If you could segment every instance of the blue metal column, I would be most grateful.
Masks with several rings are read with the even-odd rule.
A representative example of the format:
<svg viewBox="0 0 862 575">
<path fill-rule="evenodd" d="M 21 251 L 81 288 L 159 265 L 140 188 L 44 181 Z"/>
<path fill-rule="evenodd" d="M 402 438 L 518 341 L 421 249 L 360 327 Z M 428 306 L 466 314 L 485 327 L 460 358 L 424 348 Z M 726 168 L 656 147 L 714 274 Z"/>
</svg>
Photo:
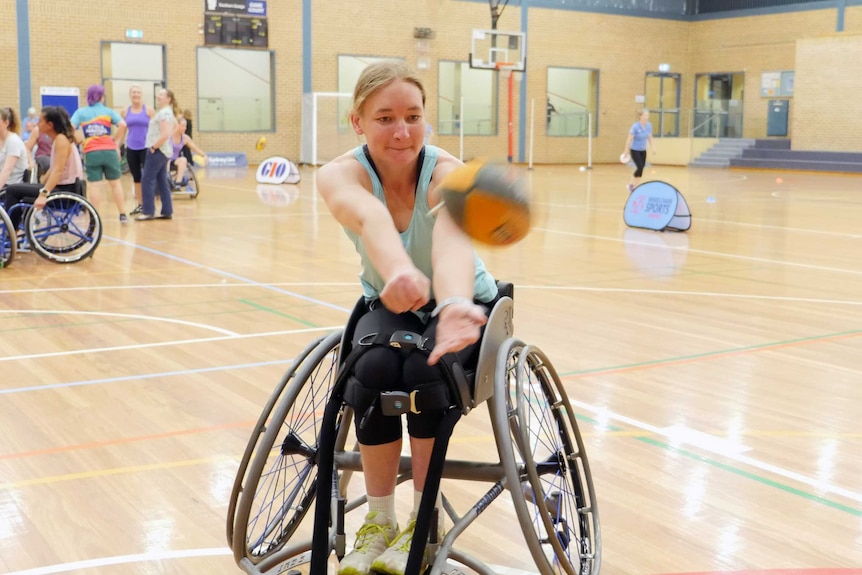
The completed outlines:
<svg viewBox="0 0 862 575">
<path fill-rule="evenodd" d="M 19 99 L 21 115 L 22 119 L 26 114 L 26 111 L 32 106 L 32 90 L 30 72 L 31 68 L 30 55 L 29 5 L 29 0 L 16 0 L 16 14 L 17 36 L 18 60 L 19 92 Z"/>
<path fill-rule="evenodd" d="M 525 69 L 520 82 L 519 107 L 518 153 L 518 163 L 524 163 L 526 155 L 527 104 L 527 73 Z M 521 5 L 521 31 L 526 34 L 528 26 L 529 0 L 522 0 Z M 529 48 L 529 37 L 526 43 L 527 51 Z M 524 57 L 526 60 L 529 54 L 525 52 Z"/>
<path fill-rule="evenodd" d="M 844 19 L 846 4 L 846 0 L 837 0 L 837 11 L 836 32 L 844 32 Z"/>
<path fill-rule="evenodd" d="M 312 0 L 303 0 L 302 5 L 302 89 L 303 94 L 311 93 L 312 91 Z"/>
</svg>

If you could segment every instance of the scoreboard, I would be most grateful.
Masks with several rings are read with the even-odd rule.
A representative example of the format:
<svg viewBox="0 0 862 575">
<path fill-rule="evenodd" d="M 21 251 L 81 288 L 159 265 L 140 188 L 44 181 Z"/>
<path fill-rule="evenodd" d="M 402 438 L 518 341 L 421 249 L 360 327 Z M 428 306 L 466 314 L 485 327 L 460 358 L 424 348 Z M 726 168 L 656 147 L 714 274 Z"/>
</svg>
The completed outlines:
<svg viewBox="0 0 862 575">
<path fill-rule="evenodd" d="M 207 13 L 204 17 L 204 44 L 210 46 L 223 46 L 268 48 L 268 27 L 266 18 L 232 15 L 215 14 Z"/>
</svg>

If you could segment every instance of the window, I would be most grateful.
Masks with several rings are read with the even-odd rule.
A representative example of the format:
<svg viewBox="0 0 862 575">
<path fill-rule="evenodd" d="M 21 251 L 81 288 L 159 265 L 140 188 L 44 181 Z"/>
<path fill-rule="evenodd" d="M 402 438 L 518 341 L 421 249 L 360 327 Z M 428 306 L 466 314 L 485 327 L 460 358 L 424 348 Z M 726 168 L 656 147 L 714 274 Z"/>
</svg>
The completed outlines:
<svg viewBox="0 0 862 575">
<path fill-rule="evenodd" d="M 461 133 L 462 125 L 464 135 L 495 135 L 497 131 L 497 116 L 496 112 L 497 94 L 497 72 L 493 70 L 471 68 L 466 62 L 440 61 L 439 66 L 438 111 L 438 126 L 437 133 L 441 135 L 456 135 Z M 463 119 L 461 113 L 463 103 Z"/>
<path fill-rule="evenodd" d="M 165 84 L 165 47 L 160 44 L 126 43 L 115 42 L 103 42 L 101 46 L 102 54 L 102 82 L 105 88 L 106 106 L 125 110 L 130 104 L 130 89 L 134 84 L 142 89 L 143 102 L 151 107 L 155 107 L 155 95 Z"/>
<path fill-rule="evenodd" d="M 597 137 L 598 131 L 597 122 L 599 71 L 592 69 L 549 67 L 547 76 L 546 115 L 546 134 L 550 136 L 564 136 L 587 137 L 590 123 L 592 120 L 592 135 Z"/>
<path fill-rule="evenodd" d="M 273 89 L 274 67 L 274 56 L 272 51 L 233 49 L 210 47 L 198 47 L 198 130 L 202 132 L 237 132 L 274 131 L 274 93 Z"/>
</svg>

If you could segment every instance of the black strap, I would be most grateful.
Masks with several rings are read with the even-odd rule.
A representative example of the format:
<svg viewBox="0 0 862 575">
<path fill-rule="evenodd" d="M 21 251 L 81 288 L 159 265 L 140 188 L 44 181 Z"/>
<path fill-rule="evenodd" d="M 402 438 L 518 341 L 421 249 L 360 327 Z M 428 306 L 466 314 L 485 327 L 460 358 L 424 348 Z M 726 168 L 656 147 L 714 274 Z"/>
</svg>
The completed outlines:
<svg viewBox="0 0 862 575">
<path fill-rule="evenodd" d="M 422 557 L 424 553 L 430 530 L 434 507 L 439 489 L 449 441 L 455 425 L 461 416 L 461 410 L 454 408 L 447 411 L 439 425 L 432 451 L 417 517 L 405 572 L 405 575 L 419 575 L 422 564 Z M 440 510 L 441 515 L 444 510 Z"/>
</svg>

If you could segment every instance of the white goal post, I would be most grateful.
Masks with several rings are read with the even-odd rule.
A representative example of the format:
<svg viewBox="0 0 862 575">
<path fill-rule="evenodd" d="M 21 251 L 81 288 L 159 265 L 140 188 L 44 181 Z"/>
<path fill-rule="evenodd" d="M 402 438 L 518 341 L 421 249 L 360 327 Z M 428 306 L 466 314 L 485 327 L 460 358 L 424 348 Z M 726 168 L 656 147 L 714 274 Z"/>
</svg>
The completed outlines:
<svg viewBox="0 0 862 575">
<path fill-rule="evenodd" d="M 352 107 L 353 94 L 349 93 L 327 92 L 312 92 L 303 95 L 301 146 L 300 164 L 323 165 L 352 148 L 362 143 L 362 139 L 353 130 L 349 122 L 349 114 Z"/>
</svg>

